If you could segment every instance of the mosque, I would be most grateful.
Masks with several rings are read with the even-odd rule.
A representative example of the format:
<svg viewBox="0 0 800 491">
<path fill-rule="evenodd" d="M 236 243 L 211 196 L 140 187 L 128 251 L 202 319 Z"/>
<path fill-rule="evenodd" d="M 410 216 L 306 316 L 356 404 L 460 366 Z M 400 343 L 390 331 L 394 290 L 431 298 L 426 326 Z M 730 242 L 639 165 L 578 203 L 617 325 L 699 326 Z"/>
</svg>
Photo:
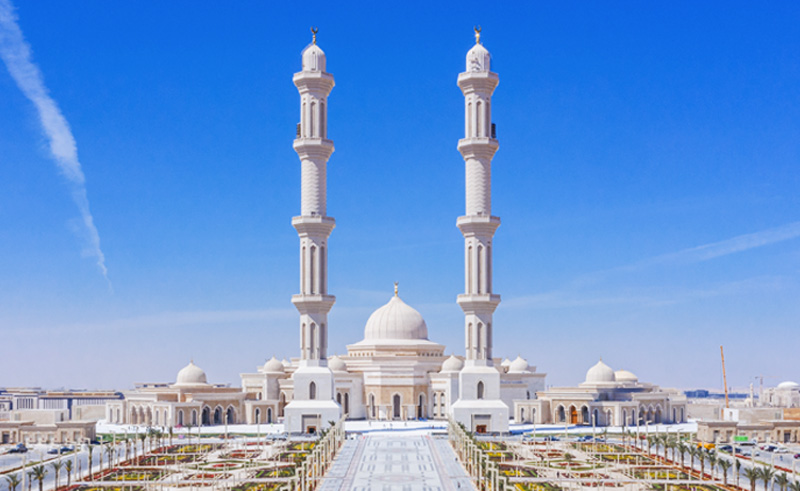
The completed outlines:
<svg viewBox="0 0 800 491">
<path fill-rule="evenodd" d="M 253 373 L 241 373 L 241 389 L 207 384 L 206 374 L 192 363 L 180 371 L 175 384 L 147 384 L 126 395 L 125 400 L 109 403 L 107 416 L 110 422 L 134 424 L 181 425 L 284 422 L 289 433 L 315 433 L 341 418 L 379 420 L 440 419 L 451 417 L 473 431 L 507 433 L 511 415 L 519 422 L 566 422 L 589 425 L 591 411 L 597 425 L 640 419 L 642 414 L 663 421 L 682 421 L 685 413 L 655 386 L 639 383 L 632 374 L 616 374 L 604 365 L 593 367 L 580 388 L 545 390 L 545 376 L 521 357 L 503 360 L 493 357 L 493 314 L 501 300 L 492 287 L 492 241 L 500 220 L 491 211 L 491 161 L 499 146 L 491 114 L 491 98 L 500 79 L 491 69 L 491 56 L 480 40 L 480 30 L 476 28 L 476 42 L 466 55 L 466 69 L 456 79 L 465 99 L 465 135 L 456 145 L 465 162 L 466 213 L 455 221 L 464 238 L 464 292 L 456 298 L 464 313 L 465 355 L 445 357 L 445 346 L 429 340 L 428 328 L 421 314 L 402 300 L 395 285 L 394 294 L 367 319 L 363 339 L 347 346 L 347 355 L 327 357 L 327 315 L 336 300 L 327 290 L 328 239 L 336 223 L 326 212 L 326 168 L 335 145 L 327 136 L 327 101 L 335 80 L 326 70 L 326 55 L 314 40 L 302 53 L 302 70 L 292 77 L 300 95 L 300 121 L 293 145 L 301 164 L 301 214 L 291 220 L 299 235 L 300 271 L 300 292 L 291 298 L 299 313 L 300 357 L 291 361 L 271 359 Z"/>
</svg>

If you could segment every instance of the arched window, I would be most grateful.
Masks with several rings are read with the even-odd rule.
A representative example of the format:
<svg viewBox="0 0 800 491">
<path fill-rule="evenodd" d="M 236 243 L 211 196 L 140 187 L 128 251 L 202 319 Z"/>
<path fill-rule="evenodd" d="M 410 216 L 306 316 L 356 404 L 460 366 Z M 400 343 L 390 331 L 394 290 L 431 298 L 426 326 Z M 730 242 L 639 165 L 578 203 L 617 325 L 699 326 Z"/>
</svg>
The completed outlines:
<svg viewBox="0 0 800 491">
<path fill-rule="evenodd" d="M 317 107 L 316 102 L 311 101 L 311 114 L 310 112 L 311 117 L 311 137 L 317 137 L 319 128 L 318 129 L 317 115 L 316 110 L 317 112 Z"/>
<path fill-rule="evenodd" d="M 368 398 L 371 417 L 373 420 L 376 416 L 375 398 L 374 394 L 369 394 L 369 398 Z"/>
<path fill-rule="evenodd" d="M 321 101 L 320 104 L 320 138 L 326 138 L 326 122 L 325 103 Z"/>
<path fill-rule="evenodd" d="M 349 393 L 345 392 L 347 393 L 344 393 L 344 412 L 345 414 L 349 414 Z"/>
<path fill-rule="evenodd" d="M 486 263 L 485 258 L 484 249 L 482 245 L 478 245 L 477 250 L 477 254 L 478 266 L 477 270 L 478 274 L 478 282 L 477 293 L 486 293 Z"/>
<path fill-rule="evenodd" d="M 316 339 L 317 335 L 317 328 L 316 324 L 312 323 L 310 324 L 309 341 L 309 345 L 310 351 L 309 355 L 311 359 L 316 359 L 317 341 Z"/>
<path fill-rule="evenodd" d="M 341 392 L 337 392 L 337 396 L 336 397 L 337 402 L 341 407 L 342 403 L 342 396 Z"/>
<path fill-rule="evenodd" d="M 193 409 L 191 413 L 191 423 L 193 426 L 197 426 L 197 411 Z"/>
<path fill-rule="evenodd" d="M 481 400 L 484 399 L 484 383 L 480 380 L 477 385 L 477 399 Z"/>
<path fill-rule="evenodd" d="M 316 265 L 317 257 L 317 251 L 316 246 L 312 245 L 310 248 L 310 294 L 318 293 L 318 288 L 316 275 L 317 269 L 317 263 Z"/>
<path fill-rule="evenodd" d="M 272 408 L 267 408 L 267 421 L 265 421 L 269 424 L 272 424 L 273 422 L 273 413 Z"/>
<path fill-rule="evenodd" d="M 311 400 L 315 400 L 316 398 L 316 386 L 315 382 L 312 381 L 309 385 L 309 399 Z"/>
<path fill-rule="evenodd" d="M 259 408 L 256 408 L 255 411 L 255 422 L 256 424 L 260 424 L 261 420 L 261 412 Z"/>
<path fill-rule="evenodd" d="M 473 264 L 473 246 L 469 244 L 467 252 L 467 278 L 466 293 L 473 293 L 474 289 Z"/>
<path fill-rule="evenodd" d="M 565 422 L 566 420 L 565 408 L 563 406 L 559 406 L 558 410 L 557 411 L 557 418 L 558 422 Z"/>
<path fill-rule="evenodd" d="M 226 412 L 226 423 L 229 424 L 235 424 L 235 411 L 233 407 L 228 407 L 227 411 Z"/>
</svg>

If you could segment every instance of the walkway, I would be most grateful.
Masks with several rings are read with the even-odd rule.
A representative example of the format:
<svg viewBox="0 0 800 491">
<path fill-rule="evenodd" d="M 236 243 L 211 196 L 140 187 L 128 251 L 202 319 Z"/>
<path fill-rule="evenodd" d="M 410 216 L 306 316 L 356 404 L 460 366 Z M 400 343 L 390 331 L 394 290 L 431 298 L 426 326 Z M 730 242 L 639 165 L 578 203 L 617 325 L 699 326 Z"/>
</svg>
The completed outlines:
<svg viewBox="0 0 800 491">
<path fill-rule="evenodd" d="M 393 491 L 414 491 L 418 490 L 439 491 L 473 490 L 469 478 L 446 440 L 419 435 L 369 435 L 359 436 L 359 440 L 348 440 L 335 460 L 332 467 L 321 484 L 320 491 L 363 491 L 370 490 Z"/>
</svg>

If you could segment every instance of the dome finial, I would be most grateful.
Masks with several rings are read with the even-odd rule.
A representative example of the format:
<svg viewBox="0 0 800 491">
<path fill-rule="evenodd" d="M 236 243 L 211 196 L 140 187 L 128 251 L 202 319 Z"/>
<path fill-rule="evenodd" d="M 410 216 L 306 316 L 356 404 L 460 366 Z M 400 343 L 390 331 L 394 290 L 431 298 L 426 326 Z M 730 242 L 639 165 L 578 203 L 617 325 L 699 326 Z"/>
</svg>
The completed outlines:
<svg viewBox="0 0 800 491">
<path fill-rule="evenodd" d="M 310 29 L 312 33 L 312 44 L 316 44 L 316 35 L 318 31 L 318 28 L 314 26 L 310 28 Z"/>
<path fill-rule="evenodd" d="M 476 44 L 481 44 L 480 41 L 481 26 L 479 25 L 474 27 Z"/>
<path fill-rule="evenodd" d="M 394 282 L 394 295 L 397 296 L 398 296 L 398 288 L 399 282 L 395 281 L 397 282 Z"/>
</svg>

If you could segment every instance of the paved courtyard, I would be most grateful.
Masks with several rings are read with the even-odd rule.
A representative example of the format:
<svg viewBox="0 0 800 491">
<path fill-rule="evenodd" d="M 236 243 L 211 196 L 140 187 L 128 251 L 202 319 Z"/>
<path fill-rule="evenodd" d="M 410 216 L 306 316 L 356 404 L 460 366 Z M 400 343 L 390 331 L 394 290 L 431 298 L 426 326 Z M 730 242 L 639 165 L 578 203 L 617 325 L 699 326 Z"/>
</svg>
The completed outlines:
<svg viewBox="0 0 800 491">
<path fill-rule="evenodd" d="M 370 435 L 359 436 L 357 440 L 348 440 L 321 485 L 321 491 L 371 490 L 392 491 L 439 491 L 465 489 L 473 489 L 468 476 L 461 466 L 446 439 L 439 439 L 424 435 Z"/>
</svg>

